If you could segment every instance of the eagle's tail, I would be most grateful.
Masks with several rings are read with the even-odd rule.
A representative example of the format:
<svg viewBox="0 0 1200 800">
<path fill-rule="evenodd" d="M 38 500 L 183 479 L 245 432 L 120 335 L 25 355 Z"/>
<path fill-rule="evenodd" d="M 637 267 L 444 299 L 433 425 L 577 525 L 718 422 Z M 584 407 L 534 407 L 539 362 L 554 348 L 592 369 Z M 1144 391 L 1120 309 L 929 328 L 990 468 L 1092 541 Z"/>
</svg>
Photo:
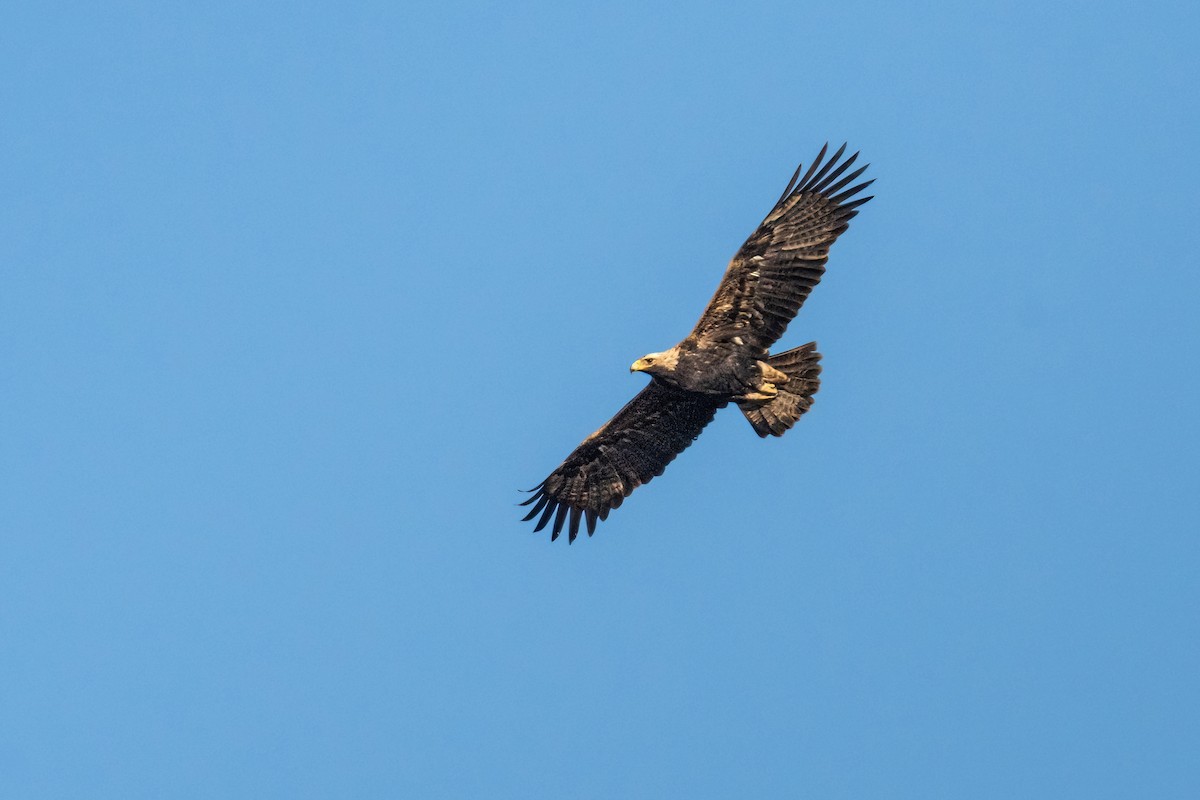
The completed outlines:
<svg viewBox="0 0 1200 800">
<path fill-rule="evenodd" d="M 741 409 L 760 438 L 770 435 L 781 436 L 813 405 L 813 396 L 819 388 L 821 367 L 819 363 L 821 356 L 816 350 L 816 342 L 811 342 L 800 347 L 770 357 L 766 360 L 772 367 L 786 374 L 790 381 L 778 386 L 778 395 L 764 404 L 744 403 L 740 404 Z"/>
</svg>

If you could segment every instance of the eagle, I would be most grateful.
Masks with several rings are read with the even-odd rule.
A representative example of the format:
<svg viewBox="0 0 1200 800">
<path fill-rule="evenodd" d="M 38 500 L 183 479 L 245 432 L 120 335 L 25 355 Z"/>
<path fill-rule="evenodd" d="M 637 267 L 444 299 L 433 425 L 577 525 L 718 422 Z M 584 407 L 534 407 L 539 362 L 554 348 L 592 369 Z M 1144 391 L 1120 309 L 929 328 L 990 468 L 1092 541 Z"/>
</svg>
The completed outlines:
<svg viewBox="0 0 1200 800">
<path fill-rule="evenodd" d="M 692 332 L 672 348 L 636 359 L 629 371 L 649 374 L 651 382 L 602 427 L 588 437 L 519 505 L 532 507 L 522 521 L 539 517 L 534 532 L 543 530 L 552 520 L 551 541 L 565 529 L 573 543 L 585 519 L 588 535 L 639 486 L 662 474 L 669 463 L 693 442 L 720 409 L 734 401 L 760 437 L 784 435 L 813 404 L 821 370 L 815 341 L 774 355 L 769 352 L 824 273 L 830 248 L 871 196 L 856 197 L 872 180 L 853 185 L 868 166 L 849 171 L 859 154 L 843 159 L 845 143 L 826 161 L 827 143 L 801 178 L 802 163 L 794 173 L 778 202 L 732 258 L 721 282 Z"/>
</svg>

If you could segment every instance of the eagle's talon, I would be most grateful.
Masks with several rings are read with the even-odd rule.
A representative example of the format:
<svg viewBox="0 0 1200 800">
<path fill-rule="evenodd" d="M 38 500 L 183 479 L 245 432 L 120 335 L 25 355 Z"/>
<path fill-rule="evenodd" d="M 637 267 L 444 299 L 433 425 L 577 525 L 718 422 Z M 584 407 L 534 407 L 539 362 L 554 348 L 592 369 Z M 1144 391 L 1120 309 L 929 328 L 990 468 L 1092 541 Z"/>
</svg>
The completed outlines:
<svg viewBox="0 0 1200 800">
<path fill-rule="evenodd" d="M 768 363 L 764 361 L 758 361 L 763 379 L 770 382 L 763 385 L 770 386 L 774 389 L 776 384 L 786 384 L 790 379 L 788 375 L 772 366 Z"/>
<path fill-rule="evenodd" d="M 773 383 L 765 382 L 760 385 L 756 391 L 744 395 L 735 399 L 739 402 L 764 403 L 774 399 L 778 394 L 778 389 Z"/>
</svg>

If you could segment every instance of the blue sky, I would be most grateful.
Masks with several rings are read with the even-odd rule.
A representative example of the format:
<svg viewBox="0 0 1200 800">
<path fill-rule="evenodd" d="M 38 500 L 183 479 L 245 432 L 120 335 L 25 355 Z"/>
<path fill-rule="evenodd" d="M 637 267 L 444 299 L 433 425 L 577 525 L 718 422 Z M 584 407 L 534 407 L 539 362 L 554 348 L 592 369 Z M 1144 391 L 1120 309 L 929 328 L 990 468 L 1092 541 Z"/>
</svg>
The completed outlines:
<svg viewBox="0 0 1200 800">
<path fill-rule="evenodd" d="M 1194 3 L 643 4 L 471 3 L 260 4 L 10 3 L 0 13 L 0 342 L 0 795 L 5 797 L 1182 798 L 1200 794 L 1200 657 L 1197 256 L 1199 13 Z M 793 170 L 829 140 L 861 149 L 878 183 L 781 346 L 819 340 L 826 370 L 814 410 L 782 440 L 762 441 L 728 410 L 668 470 L 574 546 L 531 532 L 514 503 L 645 383 L 627 365 L 687 334 L 736 248 L 769 208 Z"/>
</svg>

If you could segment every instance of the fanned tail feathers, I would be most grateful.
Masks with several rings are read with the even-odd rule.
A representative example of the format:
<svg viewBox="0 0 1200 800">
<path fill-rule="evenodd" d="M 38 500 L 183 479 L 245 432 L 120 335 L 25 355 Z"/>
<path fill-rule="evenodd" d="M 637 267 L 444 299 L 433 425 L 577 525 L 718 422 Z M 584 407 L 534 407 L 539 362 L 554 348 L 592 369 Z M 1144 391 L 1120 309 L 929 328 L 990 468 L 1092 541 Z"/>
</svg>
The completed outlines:
<svg viewBox="0 0 1200 800">
<path fill-rule="evenodd" d="M 765 404 L 740 403 L 741 409 L 757 434 L 764 438 L 769 435 L 783 436 L 813 404 L 813 396 L 819 388 L 821 367 L 819 363 L 821 356 L 816 350 L 816 342 L 811 342 L 800 347 L 769 357 L 766 361 L 774 368 L 788 375 L 790 381 L 779 386 L 777 396 Z"/>
</svg>

